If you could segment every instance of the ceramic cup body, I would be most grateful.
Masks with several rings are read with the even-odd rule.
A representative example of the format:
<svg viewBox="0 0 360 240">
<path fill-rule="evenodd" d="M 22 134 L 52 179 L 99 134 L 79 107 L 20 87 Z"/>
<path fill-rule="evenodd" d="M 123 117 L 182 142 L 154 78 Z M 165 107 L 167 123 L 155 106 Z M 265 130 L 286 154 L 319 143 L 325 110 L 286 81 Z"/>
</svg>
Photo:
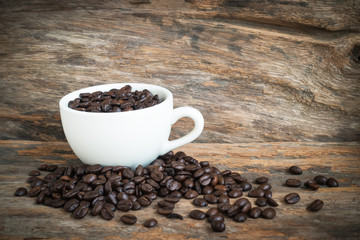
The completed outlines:
<svg viewBox="0 0 360 240">
<path fill-rule="evenodd" d="M 159 156 L 190 142 L 197 138 L 202 132 L 204 124 L 204 119 L 199 111 L 190 107 L 182 107 L 173 109 L 173 96 L 171 92 L 165 88 L 149 84 L 120 83 L 100 85 L 81 89 L 68 94 L 61 99 L 59 103 L 61 119 L 66 138 L 72 149 L 82 162 L 88 164 L 100 164 L 104 166 L 115 166 L 119 165 L 132 167 L 133 168 L 140 164 L 146 166 Z M 85 112 L 74 110 L 68 107 L 68 102 L 78 97 L 80 93 L 100 91 L 107 91 L 113 89 L 119 89 L 126 85 L 131 85 L 133 90 L 142 90 L 147 89 L 154 94 L 158 94 L 162 102 L 154 106 L 144 109 L 124 112 L 102 113 L 97 113 Z M 195 126 L 191 132 L 181 138 L 171 141 L 168 140 L 170 133 L 172 124 L 182 117 L 188 117 L 194 120 Z"/>
</svg>

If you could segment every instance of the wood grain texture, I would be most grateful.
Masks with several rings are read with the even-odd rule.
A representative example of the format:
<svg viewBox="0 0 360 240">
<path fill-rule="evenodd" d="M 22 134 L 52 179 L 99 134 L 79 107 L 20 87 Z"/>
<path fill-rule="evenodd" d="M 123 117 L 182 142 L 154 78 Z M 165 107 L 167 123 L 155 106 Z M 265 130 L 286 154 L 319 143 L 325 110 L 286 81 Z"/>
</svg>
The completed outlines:
<svg viewBox="0 0 360 240">
<path fill-rule="evenodd" d="M 360 59 L 359 6 L 358 1 L 268 1 L 272 4 L 263 4 L 258 1 L 174 1 L 154 0 L 144 4 L 135 4 L 128 1 L 63 1 L 51 3 L 37 0 L 33 1 L 1 1 L 0 15 L 0 138 L 51 141 L 65 140 L 59 116 L 58 101 L 63 95 L 71 91 L 92 85 L 117 82 L 145 82 L 165 86 L 174 93 L 175 106 L 190 105 L 199 109 L 205 117 L 205 130 L 196 141 L 221 143 L 283 141 L 354 141 L 360 139 Z M 175 138 L 190 130 L 192 122 L 182 119 L 176 124 L 171 138 Z"/>
<path fill-rule="evenodd" d="M 26 173 L 36 168 L 42 163 L 47 163 L 64 165 L 68 164 L 79 165 L 79 161 L 72 153 L 67 143 L 57 142 L 11 141 L 0 141 L 0 194 L 0 239 L 100 239 L 222 239 L 261 239 L 265 238 L 284 239 L 358 239 L 360 235 L 360 200 L 360 142 L 337 143 L 305 142 L 238 144 L 212 144 L 194 143 L 179 149 L 199 160 L 207 160 L 222 170 L 229 169 L 241 173 L 243 177 L 252 180 L 260 176 L 268 176 L 273 187 L 273 196 L 280 204 L 277 208 L 277 215 L 274 220 L 256 219 L 249 219 L 243 223 L 237 223 L 229 219 L 225 220 L 227 228 L 226 232 L 220 233 L 212 232 L 207 222 L 191 220 L 188 216 L 189 211 L 194 208 L 189 200 L 182 199 L 176 206 L 175 211 L 185 216 L 183 221 L 175 220 L 171 221 L 156 214 L 156 202 L 141 211 L 133 212 L 138 218 L 138 223 L 131 227 L 123 225 L 119 220 L 123 212 L 117 211 L 113 220 L 109 221 L 102 220 L 98 217 L 87 216 L 82 220 L 75 220 L 66 212 L 62 209 L 54 209 L 49 207 L 36 205 L 33 199 L 26 197 L 12 197 L 14 190 L 19 187 L 26 186 L 25 182 L 27 178 Z M 304 171 L 303 175 L 295 177 L 303 182 L 319 174 L 329 177 L 335 177 L 339 182 L 340 186 L 336 188 L 321 187 L 317 192 L 310 191 L 302 187 L 295 190 L 282 186 L 286 179 L 295 176 L 288 174 L 287 169 L 293 165 L 299 165 Z M 319 212 L 313 213 L 305 210 L 306 206 L 315 199 L 322 199 L 326 205 Z M 294 205 L 288 205 L 282 199 L 287 193 L 297 191 L 301 197 L 301 201 Z M 158 228 L 150 229 L 143 228 L 142 223 L 151 216 L 156 216 L 159 222 Z"/>
</svg>

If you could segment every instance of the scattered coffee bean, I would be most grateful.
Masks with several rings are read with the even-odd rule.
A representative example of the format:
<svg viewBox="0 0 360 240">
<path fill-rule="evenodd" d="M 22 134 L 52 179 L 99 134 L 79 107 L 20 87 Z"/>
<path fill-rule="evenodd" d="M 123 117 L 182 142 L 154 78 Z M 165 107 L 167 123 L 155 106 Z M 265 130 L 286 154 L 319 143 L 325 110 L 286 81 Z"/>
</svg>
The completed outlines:
<svg viewBox="0 0 360 240">
<path fill-rule="evenodd" d="M 206 216 L 206 215 L 203 211 L 199 210 L 192 210 L 190 213 L 190 217 L 197 220 L 203 220 Z"/>
<path fill-rule="evenodd" d="M 217 232 L 221 232 L 225 231 L 226 227 L 224 223 L 224 222 L 217 221 L 213 221 L 211 222 L 211 226 L 213 230 L 213 231 Z"/>
<path fill-rule="evenodd" d="M 217 215 L 213 215 L 208 218 L 208 222 L 217 221 L 224 222 L 224 216 L 220 214 L 215 214 Z"/>
<path fill-rule="evenodd" d="M 301 168 L 297 166 L 291 166 L 289 169 L 289 171 L 293 174 L 297 175 L 301 175 L 303 172 Z"/>
<path fill-rule="evenodd" d="M 276 215 L 276 210 L 273 208 L 267 208 L 263 210 L 262 211 L 262 216 L 266 219 L 273 219 Z"/>
<path fill-rule="evenodd" d="M 260 184 L 267 183 L 268 182 L 268 178 L 266 177 L 260 177 L 256 179 L 255 178 L 255 183 Z"/>
<path fill-rule="evenodd" d="M 194 205 L 199 207 L 203 207 L 208 205 L 208 203 L 205 199 L 201 198 L 195 198 L 193 201 L 193 203 Z"/>
<path fill-rule="evenodd" d="M 287 194 L 284 198 L 285 202 L 289 204 L 294 204 L 300 201 L 300 197 L 298 193 L 291 193 Z"/>
<path fill-rule="evenodd" d="M 181 220 L 183 220 L 183 216 L 179 214 L 176 213 L 172 213 L 165 216 L 168 218 L 175 218 Z"/>
<path fill-rule="evenodd" d="M 171 209 L 158 208 L 157 212 L 162 215 L 165 215 L 166 216 L 172 213 L 174 211 Z"/>
<path fill-rule="evenodd" d="M 164 201 L 159 201 L 158 204 L 159 208 L 168 209 L 173 210 L 175 208 L 175 204 L 174 204 L 170 202 Z"/>
<path fill-rule="evenodd" d="M 144 226 L 148 228 L 152 228 L 156 226 L 158 223 L 158 221 L 156 219 L 152 218 L 149 219 L 144 222 Z"/>
<path fill-rule="evenodd" d="M 248 196 L 251 197 L 256 198 L 263 197 L 264 195 L 264 191 L 260 189 L 254 189 L 250 191 L 249 190 Z"/>
<path fill-rule="evenodd" d="M 137 221 L 137 217 L 131 214 L 126 214 L 122 216 L 121 217 L 120 219 L 124 224 L 131 225 L 135 224 Z"/>
<path fill-rule="evenodd" d="M 206 217 L 210 217 L 219 213 L 218 209 L 216 208 L 210 208 L 206 213 Z"/>
<path fill-rule="evenodd" d="M 23 187 L 18 188 L 14 193 L 14 196 L 23 196 L 27 194 L 27 189 Z"/>
<path fill-rule="evenodd" d="M 324 203 L 324 202 L 318 199 L 314 201 L 306 208 L 309 210 L 314 212 L 318 211 L 323 207 Z"/>
<path fill-rule="evenodd" d="M 189 190 L 191 191 L 186 192 L 184 196 L 186 199 L 191 199 L 196 198 L 199 194 L 198 192 L 194 190 Z"/>
<path fill-rule="evenodd" d="M 312 190 L 317 190 L 320 186 L 313 180 L 308 180 L 310 181 L 306 181 L 304 184 L 304 186 Z"/>
<path fill-rule="evenodd" d="M 280 204 L 276 203 L 278 202 L 276 201 L 272 198 L 267 198 L 267 204 L 268 204 L 273 207 L 276 207 Z"/>
<path fill-rule="evenodd" d="M 338 183 L 336 179 L 334 178 L 328 178 L 326 182 L 326 185 L 329 187 L 338 187 L 339 184 Z"/>
<path fill-rule="evenodd" d="M 217 198 L 214 194 L 207 194 L 203 196 L 205 197 L 204 198 L 208 203 L 213 204 L 217 203 L 218 199 Z"/>
<path fill-rule="evenodd" d="M 256 219 L 260 217 L 262 213 L 262 212 L 261 208 L 257 207 L 255 207 L 251 209 L 249 213 L 249 216 L 252 218 Z"/>
<path fill-rule="evenodd" d="M 234 221 L 239 222 L 245 222 L 247 219 L 247 215 L 243 213 L 238 213 L 233 217 Z"/>
<path fill-rule="evenodd" d="M 301 185 L 301 181 L 297 179 L 287 179 L 285 183 L 287 185 L 285 186 L 292 187 L 299 187 Z"/>
<path fill-rule="evenodd" d="M 326 185 L 327 179 L 327 178 L 321 175 L 317 175 L 319 176 L 314 177 L 315 182 L 320 185 Z"/>
<path fill-rule="evenodd" d="M 30 176 L 40 176 L 41 174 L 39 171 L 35 170 L 31 171 L 27 174 Z"/>
<path fill-rule="evenodd" d="M 237 198 L 242 196 L 243 194 L 244 193 L 240 190 L 232 190 L 234 191 L 230 191 L 228 194 L 229 197 L 232 198 Z"/>
<path fill-rule="evenodd" d="M 262 184 L 257 188 L 262 190 L 264 191 L 267 191 L 271 189 L 273 187 L 271 185 L 267 183 L 264 183 Z"/>
<path fill-rule="evenodd" d="M 255 204 L 260 207 L 263 207 L 267 205 L 267 199 L 264 197 L 260 197 L 256 199 Z"/>
<path fill-rule="evenodd" d="M 272 191 L 268 190 L 264 192 L 264 197 L 267 198 L 271 198 L 272 196 Z"/>
</svg>

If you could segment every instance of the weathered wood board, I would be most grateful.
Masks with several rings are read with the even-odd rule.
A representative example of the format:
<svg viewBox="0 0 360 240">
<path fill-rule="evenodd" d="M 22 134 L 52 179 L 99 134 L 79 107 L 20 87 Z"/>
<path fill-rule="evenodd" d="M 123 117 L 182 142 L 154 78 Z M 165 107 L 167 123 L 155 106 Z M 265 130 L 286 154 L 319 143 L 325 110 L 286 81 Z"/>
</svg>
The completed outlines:
<svg viewBox="0 0 360 240">
<path fill-rule="evenodd" d="M 277 208 L 277 215 L 273 220 L 257 219 L 249 219 L 243 223 L 237 223 L 226 217 L 227 230 L 222 233 L 216 233 L 211 230 L 208 222 L 191 220 L 188 215 L 191 209 L 195 208 L 189 200 L 182 199 L 176 206 L 175 211 L 181 214 L 185 217 L 183 221 L 177 220 L 171 220 L 156 214 L 156 202 L 144 209 L 133 213 L 138 217 L 138 223 L 131 227 L 123 225 L 119 220 L 122 212 L 116 210 L 114 220 L 106 221 L 99 217 L 87 216 L 82 220 L 77 220 L 62 209 L 55 209 L 44 206 L 36 205 L 33 199 L 26 197 L 13 197 L 14 190 L 19 187 L 26 186 L 27 172 L 36 168 L 43 163 L 64 165 L 68 164 L 79 165 L 79 161 L 72 153 L 67 143 L 55 142 L 7 141 L 0 141 L 0 239 L 188 239 L 262 239 L 266 238 L 283 239 L 358 239 L 360 235 L 360 148 L 359 142 L 337 143 L 308 143 L 302 142 L 242 144 L 212 144 L 194 143 L 180 149 L 199 160 L 207 160 L 222 170 L 229 169 L 241 173 L 243 177 L 252 180 L 260 176 L 267 176 L 273 187 L 273 196 L 280 204 Z M 286 179 L 295 176 L 288 174 L 287 169 L 293 165 L 299 165 L 304 171 L 303 175 L 295 177 L 303 182 L 319 174 L 337 179 L 341 185 L 337 188 L 322 187 L 315 192 L 302 187 L 295 189 L 282 186 Z M 301 197 L 300 202 L 294 205 L 288 205 L 282 199 L 287 193 L 297 191 Z M 315 213 L 305 210 L 308 204 L 316 199 L 324 200 L 324 208 Z M 151 215 L 158 219 L 159 225 L 153 229 L 146 229 L 142 225 Z"/>
<path fill-rule="evenodd" d="M 190 105 L 199 109 L 205 117 L 205 131 L 196 141 L 219 143 L 284 141 L 352 141 L 360 139 L 360 18 L 359 0 L 337 1 L 333 0 L 321 1 L 244 1 L 206 0 L 178 1 L 152 0 L 145 4 L 133 4 L 140 1 L 65 1 L 51 2 L 37 1 L 0 1 L 0 138 L 51 141 L 65 141 L 59 116 L 58 101 L 65 93 L 92 85 L 117 82 L 142 82 L 158 84 L 169 88 L 175 95 L 175 106 Z M 176 124 L 172 135 L 173 139 L 187 132 L 191 127 L 191 121 L 183 120 Z"/>
</svg>

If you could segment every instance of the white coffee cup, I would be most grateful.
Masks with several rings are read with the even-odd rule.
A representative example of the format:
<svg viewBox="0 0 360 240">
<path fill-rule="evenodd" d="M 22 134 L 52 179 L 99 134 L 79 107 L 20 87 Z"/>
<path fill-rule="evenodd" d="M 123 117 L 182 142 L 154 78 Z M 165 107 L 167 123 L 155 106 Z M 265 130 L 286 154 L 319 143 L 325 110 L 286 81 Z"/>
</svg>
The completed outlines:
<svg viewBox="0 0 360 240">
<path fill-rule="evenodd" d="M 134 168 L 140 164 L 144 166 L 148 165 L 159 156 L 190 142 L 197 138 L 202 132 L 204 125 L 204 120 L 202 114 L 197 110 L 191 107 L 180 107 L 173 110 L 173 96 L 171 92 L 165 88 L 156 85 L 135 83 L 117 83 L 94 86 L 82 89 L 72 92 L 63 97 L 59 103 L 61 120 L 66 138 L 72 149 L 82 162 L 86 164 L 100 164 L 104 166 L 116 166 L 120 165 Z M 79 93 L 91 93 L 97 91 L 108 91 L 112 89 L 119 89 L 126 85 L 130 85 L 133 91 L 148 89 L 153 95 L 157 94 L 162 102 L 154 106 L 138 110 L 122 112 L 99 113 L 78 111 L 68 107 L 68 102 L 79 97 Z M 194 121 L 195 125 L 192 131 L 176 140 L 168 141 L 172 125 L 178 120 L 184 117 L 189 117 Z"/>
</svg>

